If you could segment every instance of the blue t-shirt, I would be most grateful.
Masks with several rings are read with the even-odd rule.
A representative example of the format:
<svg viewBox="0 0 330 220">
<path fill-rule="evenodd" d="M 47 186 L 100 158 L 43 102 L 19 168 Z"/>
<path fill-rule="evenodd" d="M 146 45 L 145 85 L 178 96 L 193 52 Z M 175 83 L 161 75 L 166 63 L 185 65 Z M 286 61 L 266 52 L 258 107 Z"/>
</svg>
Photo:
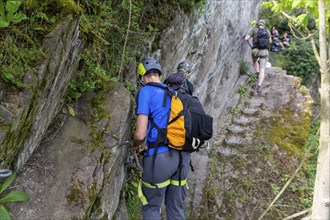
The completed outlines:
<svg viewBox="0 0 330 220">
<path fill-rule="evenodd" d="M 171 99 L 168 95 L 167 100 L 165 107 L 163 105 L 163 101 L 165 90 L 155 86 L 147 85 L 139 90 L 136 100 L 137 107 L 136 112 L 137 115 L 141 114 L 152 117 L 156 125 L 160 128 L 165 128 L 168 122 L 169 118 L 170 107 Z M 154 126 L 151 130 L 151 125 L 149 120 L 148 125 L 148 129 L 146 139 L 146 144 L 152 143 L 156 141 L 158 131 Z M 160 146 L 158 149 L 158 153 L 168 152 L 168 146 Z M 148 155 L 152 156 L 154 149 L 152 148 L 147 151 L 145 155 L 148 156 Z"/>
</svg>

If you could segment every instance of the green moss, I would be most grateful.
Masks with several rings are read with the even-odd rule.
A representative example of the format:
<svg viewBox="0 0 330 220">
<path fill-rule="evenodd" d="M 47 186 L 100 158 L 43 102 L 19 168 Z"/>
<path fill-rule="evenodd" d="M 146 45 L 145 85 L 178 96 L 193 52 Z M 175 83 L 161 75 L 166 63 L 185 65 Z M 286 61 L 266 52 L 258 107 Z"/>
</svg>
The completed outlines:
<svg viewBox="0 0 330 220">
<path fill-rule="evenodd" d="M 78 144 L 82 145 L 86 143 L 85 142 L 83 139 L 75 138 L 77 137 L 72 137 L 71 140 L 72 142 Z"/>
<path fill-rule="evenodd" d="M 299 121 L 294 115 L 294 111 L 289 107 L 288 107 L 278 113 L 280 116 L 273 117 L 269 120 L 274 122 L 270 124 L 271 126 L 267 129 L 266 134 L 269 140 L 271 145 L 276 145 L 290 153 L 294 155 L 300 155 L 304 150 L 304 145 L 309 132 L 310 120 L 310 115 L 306 113 L 302 114 Z"/>
<path fill-rule="evenodd" d="M 35 118 L 40 106 L 35 100 L 35 95 L 31 101 L 29 107 L 23 111 L 16 127 L 13 127 L 13 125 L 8 125 L 8 129 L 1 146 L 2 148 L 0 152 L 0 158 L 2 158 L 5 167 L 11 167 L 16 158 L 18 154 L 22 149 L 24 145 L 26 140 L 30 137 L 31 132 Z"/>
<path fill-rule="evenodd" d="M 69 205 L 78 206 L 82 208 L 84 208 L 85 200 L 84 195 L 82 192 L 83 182 L 78 180 L 77 179 L 77 184 L 71 177 L 71 183 L 69 191 L 70 191 L 66 198 Z"/>
<path fill-rule="evenodd" d="M 101 220 L 108 220 L 109 219 L 108 214 L 109 213 L 105 213 L 100 219 Z"/>
<path fill-rule="evenodd" d="M 27 0 L 23 0 L 23 4 L 26 10 L 30 11 L 34 10 L 35 11 L 39 9 L 40 10 L 47 11 L 51 9 L 53 10 L 53 13 L 57 13 L 61 12 L 62 14 L 60 15 L 64 16 L 68 14 L 80 14 L 84 11 L 83 10 L 74 0 L 47 0 L 43 1 Z"/>
<path fill-rule="evenodd" d="M 96 188 L 98 184 L 97 185 L 97 180 L 94 179 L 93 183 L 89 186 L 87 188 L 89 201 L 93 204 L 96 199 L 97 192 L 97 188 Z"/>
<path fill-rule="evenodd" d="M 298 88 L 301 84 L 302 80 L 303 79 L 299 77 L 295 77 L 294 80 L 294 88 Z"/>
<path fill-rule="evenodd" d="M 3 118 L 3 117 L 0 116 L 0 131 L 4 131 L 8 129 L 8 126 L 5 122 Z"/>
<path fill-rule="evenodd" d="M 303 86 L 302 85 L 299 89 L 299 91 L 302 95 L 307 96 L 309 93 L 309 89 L 307 87 Z"/>
<path fill-rule="evenodd" d="M 110 121 L 111 117 L 107 111 L 104 105 L 105 97 L 104 99 L 105 93 L 99 92 L 92 100 L 92 106 L 94 110 L 94 113 L 92 117 L 91 127 L 92 127 L 90 134 L 92 138 L 91 143 L 90 143 L 92 147 L 99 150 L 103 154 L 106 161 L 110 159 L 111 155 L 111 151 L 105 146 L 105 136 L 109 136 L 109 131 Z M 105 124 L 103 129 L 101 130 L 100 131 L 97 127 L 97 123 L 102 119 L 106 119 L 106 124 Z"/>
<path fill-rule="evenodd" d="M 126 204 L 128 212 L 129 219 L 135 220 L 136 219 L 143 219 L 141 209 L 141 202 L 138 197 L 137 195 L 128 200 L 126 200 Z"/>
<path fill-rule="evenodd" d="M 239 69 L 240 75 L 244 75 L 249 73 L 250 68 L 250 64 L 246 61 L 245 60 L 241 60 L 240 62 L 240 66 Z"/>
<path fill-rule="evenodd" d="M 14 28 L 12 32 L 14 36 L 3 36 L 0 32 L 0 37 L 3 41 L 0 41 L 0 58 L 2 62 L 0 66 L 0 75 L 3 80 L 7 83 L 15 86 L 20 89 L 21 89 L 28 85 L 23 85 L 23 76 L 28 69 L 33 70 L 34 67 L 36 67 L 36 64 L 40 64 L 40 62 L 44 57 L 43 51 L 42 47 L 36 46 L 35 47 L 36 43 L 31 40 L 27 35 L 22 33 L 17 29 Z M 30 42 L 23 44 L 17 43 L 17 41 Z"/>
</svg>

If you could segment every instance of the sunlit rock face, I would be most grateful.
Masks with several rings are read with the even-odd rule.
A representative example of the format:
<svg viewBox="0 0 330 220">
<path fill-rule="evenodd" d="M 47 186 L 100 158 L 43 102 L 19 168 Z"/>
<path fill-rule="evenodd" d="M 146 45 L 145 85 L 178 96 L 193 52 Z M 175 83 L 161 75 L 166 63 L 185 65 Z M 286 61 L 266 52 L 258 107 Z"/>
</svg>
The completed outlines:
<svg viewBox="0 0 330 220">
<path fill-rule="evenodd" d="M 179 13 L 172 26 L 162 35 L 160 43 L 160 50 L 156 52 L 160 58 L 166 76 L 175 71 L 180 61 L 187 60 L 192 66 L 192 73 L 191 80 L 195 86 L 196 91 L 195 95 L 197 95 L 212 115 L 216 117 L 221 115 L 229 100 L 232 102 L 231 95 L 240 80 L 239 69 L 240 61 L 245 60 L 250 61 L 250 48 L 242 37 L 247 34 L 251 27 L 251 21 L 258 19 L 259 5 L 259 1 L 212 1 L 207 2 L 207 7 L 203 10 L 187 16 Z"/>
<path fill-rule="evenodd" d="M 250 53 L 251 49 L 247 43 L 243 40 L 243 36 L 246 35 L 251 28 L 251 21 L 258 19 L 259 7 L 259 1 L 217 1 L 209 0 L 204 10 L 188 15 L 178 14 L 172 25 L 162 35 L 160 42 L 160 48 L 155 54 L 161 62 L 165 77 L 176 71 L 176 67 L 181 61 L 185 60 L 192 65 L 192 72 L 190 80 L 195 85 L 195 93 L 204 105 L 207 112 L 214 117 L 214 130 L 222 129 L 226 120 L 224 116 L 228 114 L 227 109 L 235 106 L 240 98 L 237 92 L 239 85 L 247 81 L 247 77 L 240 75 L 239 71 L 240 63 L 244 61 L 251 63 Z M 205 151 L 192 155 L 192 161 L 195 171 L 190 173 L 190 177 L 188 195 L 185 208 L 186 218 L 192 218 L 205 219 L 209 218 L 208 214 L 207 195 L 205 188 L 209 174 L 209 159 Z M 223 134 L 216 134 L 217 138 L 222 139 Z M 228 154 L 236 154 L 232 149 Z"/>
<path fill-rule="evenodd" d="M 12 207 L 14 219 L 112 219 L 118 207 L 121 193 L 125 178 L 125 169 L 124 164 L 131 135 L 130 130 L 131 126 L 132 106 L 129 91 L 117 83 L 111 83 L 109 91 L 96 94 L 88 94 L 81 98 L 75 109 L 75 117 L 59 114 L 56 119 L 56 124 L 51 125 L 56 131 L 56 136 L 45 140 L 30 158 L 27 163 L 20 171 L 15 181 L 20 184 L 20 189 L 26 192 L 30 197 L 29 201 L 22 203 L 14 203 Z M 108 116 L 99 120 L 95 117 L 94 113 L 103 111 Z M 102 109 L 93 107 L 92 103 L 94 103 L 101 98 L 103 102 Z"/>
<path fill-rule="evenodd" d="M 181 61 L 185 60 L 192 65 L 191 80 L 195 87 L 195 93 L 204 105 L 206 110 L 214 119 L 214 136 L 210 142 L 210 150 L 192 154 L 192 162 L 195 172 L 190 172 L 188 196 L 185 205 L 186 218 L 195 219 L 245 219 L 260 215 L 267 207 L 257 206 L 258 202 L 268 200 L 268 196 L 272 198 L 272 194 L 266 195 L 257 190 L 259 185 L 258 181 L 271 182 L 274 176 L 265 174 L 261 171 L 269 169 L 283 171 L 279 176 L 289 174 L 297 163 L 297 152 L 302 150 L 304 141 L 309 129 L 311 97 L 305 87 L 300 85 L 298 78 L 287 76 L 285 70 L 274 68 L 267 69 L 262 96 L 255 95 L 256 82 L 251 82 L 246 74 L 240 75 L 240 64 L 244 61 L 251 64 L 249 71 L 253 74 L 250 45 L 242 39 L 251 28 L 251 21 L 259 19 L 260 1 L 238 1 L 208 1 L 207 7 L 199 13 L 187 15 L 179 14 L 171 26 L 161 35 L 160 48 L 153 54 L 161 61 L 165 77 L 176 71 L 176 67 Z M 286 123 L 286 127 L 295 128 L 299 127 L 299 131 L 295 138 L 300 140 L 297 145 L 290 143 L 289 139 L 284 132 L 271 132 L 272 129 L 283 130 L 278 121 Z M 277 165 L 282 163 L 278 160 L 290 161 L 291 167 L 287 169 Z M 267 152 L 258 153 L 260 145 L 267 148 Z M 263 185 L 262 190 L 270 190 L 270 186 Z M 244 188 L 243 184 L 248 184 L 250 192 Z M 257 180 L 259 175 L 264 175 L 265 179 Z M 278 217 L 272 213 L 269 217 L 273 219 Z M 268 156 L 274 160 L 267 161 Z M 281 115 L 286 111 L 288 115 Z"/>
<path fill-rule="evenodd" d="M 62 100 L 72 76 L 77 67 L 78 59 L 77 55 L 80 49 L 81 42 L 78 38 L 79 34 L 79 19 L 69 16 L 49 34 L 45 38 L 43 43 L 46 49 L 45 58 L 39 67 L 36 73 L 29 71 L 24 75 L 24 84 L 25 88 L 19 91 L 11 86 L 5 85 L 1 86 L 0 103 L 0 119 L 4 118 L 4 120 L 0 120 L 0 167 L 16 169 L 20 169 L 33 153 L 40 143 L 46 133 L 49 125 L 63 106 Z"/>
<path fill-rule="evenodd" d="M 210 150 L 192 154 L 192 162 L 195 172 L 190 172 L 185 210 L 187 219 L 252 219 L 267 207 L 257 207 L 258 203 L 267 205 L 268 198 L 260 198 L 254 180 L 263 174 L 269 178 L 264 171 L 281 169 L 273 165 L 280 159 L 294 165 L 298 162 L 287 155 L 298 149 L 286 140 L 290 137 L 276 136 L 270 140 L 264 139 L 269 136 L 269 128 L 283 130 L 280 122 L 284 121 L 289 128 L 298 128 L 306 137 L 309 118 L 309 108 L 311 101 L 308 92 L 295 77 L 286 76 L 284 70 L 273 68 L 266 70 L 266 75 L 263 94 L 259 97 L 255 93 L 255 83 L 249 83 L 248 75 L 240 75 L 240 64 L 244 61 L 251 64 L 250 47 L 242 38 L 251 28 L 250 21 L 258 19 L 259 1 L 236 0 L 232 1 L 209 0 L 204 10 L 188 15 L 179 12 L 172 24 L 162 33 L 159 43 L 159 48 L 153 55 L 161 61 L 165 77 L 175 71 L 179 62 L 185 60 L 192 65 L 191 80 L 195 87 L 195 93 L 204 105 L 206 110 L 214 119 L 214 136 L 210 142 Z M 74 219 L 112 219 L 117 213 L 121 192 L 125 179 L 125 161 L 132 123 L 132 103 L 129 92 L 119 83 L 113 83 L 110 90 L 103 94 L 104 109 L 109 115 L 98 122 L 92 120 L 95 115 L 101 115 L 98 109 L 92 108 L 91 100 L 100 94 L 86 94 L 75 109 L 76 116 L 71 118 L 66 111 L 65 118 L 57 121 L 62 114 L 58 114 L 62 108 L 61 99 L 75 70 L 80 45 L 79 37 L 79 20 L 69 17 L 66 21 L 55 30 L 60 31 L 61 35 L 54 31 L 45 41 L 46 45 L 55 47 L 51 50 L 53 55 L 41 66 L 37 76 L 26 73 L 26 81 L 42 82 L 43 88 L 35 94 L 30 90 L 18 92 L 1 89 L 5 86 L 0 80 L 0 120 L 0 157 L 5 161 L 0 161 L 0 165 L 14 165 L 21 170 L 16 180 L 21 189 L 27 192 L 31 198 L 29 202 L 11 205 L 15 219 L 31 218 L 42 219 L 51 216 L 59 220 L 64 216 Z M 269 179 L 265 178 L 261 190 L 269 190 Z M 238 92 L 242 85 L 246 85 L 245 96 L 241 97 Z M 18 130 L 31 132 L 25 137 L 15 138 L 20 134 Z M 125 208 L 121 207 L 124 211 L 120 219 L 127 219 Z M 12 135 L 8 136 L 8 127 L 11 122 Z M 274 161 L 265 161 L 270 154 Z M 57 129 L 52 133 L 50 123 Z M 299 124 L 289 124 L 300 121 L 306 122 Z M 299 143 L 305 136 L 299 135 Z M 269 140 L 267 151 L 264 145 Z M 282 117 L 282 112 L 289 113 Z M 267 152 L 267 157 L 260 154 Z M 286 135 L 282 131 L 278 135 Z"/>
</svg>

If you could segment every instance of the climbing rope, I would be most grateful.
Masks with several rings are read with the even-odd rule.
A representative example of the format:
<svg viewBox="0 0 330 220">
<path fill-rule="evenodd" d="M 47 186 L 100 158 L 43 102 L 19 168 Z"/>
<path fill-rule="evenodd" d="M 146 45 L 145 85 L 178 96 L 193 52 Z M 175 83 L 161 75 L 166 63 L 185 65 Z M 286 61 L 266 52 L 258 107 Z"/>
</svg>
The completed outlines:
<svg viewBox="0 0 330 220">
<path fill-rule="evenodd" d="M 142 173 L 143 170 L 142 166 L 141 166 L 136 152 L 134 152 L 133 156 L 134 154 L 134 158 L 138 166 Z"/>
<path fill-rule="evenodd" d="M 0 169 L 0 178 L 5 178 L 11 175 L 12 173 L 12 171 L 8 169 Z"/>
<path fill-rule="evenodd" d="M 245 40 L 250 47 L 252 50 L 253 48 L 251 44 L 250 44 L 249 40 Z"/>
</svg>

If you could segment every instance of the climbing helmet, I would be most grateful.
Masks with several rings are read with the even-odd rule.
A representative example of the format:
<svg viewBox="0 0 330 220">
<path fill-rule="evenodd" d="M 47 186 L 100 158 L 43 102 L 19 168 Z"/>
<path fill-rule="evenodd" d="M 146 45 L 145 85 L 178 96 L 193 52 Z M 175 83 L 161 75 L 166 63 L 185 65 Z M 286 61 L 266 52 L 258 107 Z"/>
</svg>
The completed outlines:
<svg viewBox="0 0 330 220">
<path fill-rule="evenodd" d="M 139 77 L 140 77 L 146 74 L 152 70 L 156 70 L 161 76 L 162 72 L 160 63 L 156 60 L 152 58 L 144 58 L 138 66 L 137 72 Z"/>
<path fill-rule="evenodd" d="M 259 19 L 258 24 L 260 26 L 264 26 L 265 24 L 265 20 L 263 19 Z"/>
<path fill-rule="evenodd" d="M 180 63 L 179 64 L 177 68 L 178 71 L 181 71 L 185 73 L 190 74 L 191 72 L 191 66 L 186 62 L 184 61 Z"/>
</svg>

